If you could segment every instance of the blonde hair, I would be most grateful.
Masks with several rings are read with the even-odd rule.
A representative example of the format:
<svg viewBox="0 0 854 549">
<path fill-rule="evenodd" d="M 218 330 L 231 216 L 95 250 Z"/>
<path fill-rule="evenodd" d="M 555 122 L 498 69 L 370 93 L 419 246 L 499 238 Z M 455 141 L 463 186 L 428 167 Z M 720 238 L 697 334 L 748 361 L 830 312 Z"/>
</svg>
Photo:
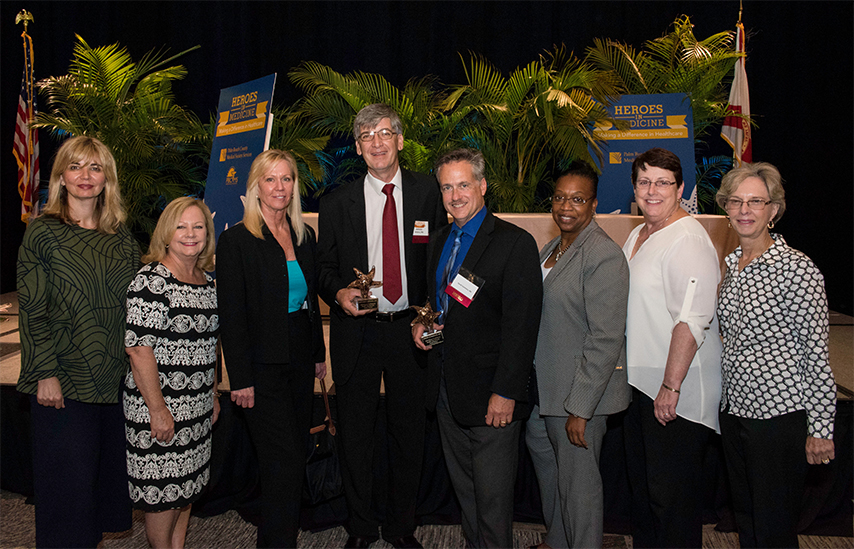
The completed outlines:
<svg viewBox="0 0 854 549">
<path fill-rule="evenodd" d="M 262 231 L 264 220 L 261 211 L 258 187 L 263 177 L 272 169 L 274 165 L 282 161 L 287 162 L 291 168 L 294 182 L 293 193 L 289 204 L 287 213 L 292 227 L 296 236 L 296 245 L 302 244 L 305 236 L 305 226 L 302 218 L 297 165 L 294 157 L 288 152 L 275 149 L 270 149 L 259 154 L 252 163 L 248 177 L 244 210 L 243 223 L 252 235 L 260 239 L 264 239 Z"/>
<path fill-rule="evenodd" d="M 181 215 L 189 208 L 195 206 L 201 210 L 205 220 L 206 237 L 205 245 L 196 262 L 196 266 L 204 271 L 212 271 L 214 267 L 215 239 L 215 231 L 211 212 L 203 201 L 192 197 L 181 197 L 171 201 L 164 210 L 160 216 L 152 236 L 148 252 L 141 258 L 145 264 L 156 261 L 162 261 L 167 254 L 167 249 L 176 231 Z"/>
<path fill-rule="evenodd" d="M 720 188 L 716 194 L 716 202 L 723 210 L 727 200 L 747 178 L 754 177 L 759 178 L 765 185 L 772 203 L 778 205 L 778 211 L 772 220 L 773 224 L 780 220 L 786 210 L 785 193 L 783 186 L 783 180 L 779 171 L 774 165 L 766 162 L 758 162 L 754 163 L 744 163 L 728 172 L 722 179 Z"/>
<path fill-rule="evenodd" d="M 108 147 L 96 138 L 85 136 L 78 136 L 67 139 L 57 152 L 51 171 L 47 203 L 42 213 L 47 216 L 56 218 L 66 224 L 77 224 L 78 221 L 70 218 L 66 187 L 61 183 L 61 177 L 72 163 L 88 160 L 98 162 L 105 177 L 105 188 L 97 198 L 94 217 L 97 223 L 97 231 L 106 234 L 115 234 L 118 228 L 127 219 L 120 193 L 115 160 Z"/>
</svg>

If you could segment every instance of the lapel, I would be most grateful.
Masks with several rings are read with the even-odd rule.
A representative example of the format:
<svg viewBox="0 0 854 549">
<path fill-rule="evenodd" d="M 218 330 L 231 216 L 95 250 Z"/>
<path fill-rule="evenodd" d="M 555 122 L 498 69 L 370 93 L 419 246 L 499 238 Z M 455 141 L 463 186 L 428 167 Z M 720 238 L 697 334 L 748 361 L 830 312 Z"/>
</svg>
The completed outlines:
<svg viewBox="0 0 854 549">
<path fill-rule="evenodd" d="M 544 286 L 550 285 L 553 281 L 558 279 L 560 274 L 572 263 L 574 256 L 578 254 L 585 242 L 599 225 L 592 219 L 586 228 L 579 234 L 569 248 L 545 278 L 544 282 Z M 546 245 L 543 250 L 545 257 L 541 252 L 541 262 L 554 251 L 554 247 L 559 245 L 560 241 L 560 235 Z"/>
<path fill-rule="evenodd" d="M 358 265 L 348 265 L 344 266 L 348 272 L 352 272 L 353 267 L 359 268 L 365 272 L 371 268 L 368 264 L 368 250 L 366 224 L 366 205 L 364 195 L 365 178 L 364 176 L 356 183 L 344 188 L 348 190 L 350 200 L 345 202 L 345 208 L 344 217 L 349 221 L 351 238 L 350 245 L 355 246 L 356 250 Z"/>
<path fill-rule="evenodd" d="M 435 308 L 439 305 L 432 302 L 435 298 L 436 288 L 435 280 L 437 275 L 439 261 L 445 244 L 449 236 L 454 225 L 452 223 L 443 227 L 436 234 L 435 241 L 432 245 L 432 254 L 429 260 L 428 272 L 430 276 L 428 278 L 428 297 Z"/>
<path fill-rule="evenodd" d="M 301 245 L 296 244 L 297 240 L 296 235 L 288 217 L 288 222 L 292 241 L 296 258 L 299 264 L 302 269 L 307 281 L 311 278 L 306 275 L 306 270 L 313 271 L 313 259 L 308 242 L 308 235 L 306 235 L 305 239 Z"/>
<path fill-rule="evenodd" d="M 412 233 L 416 219 L 418 207 L 422 201 L 419 195 L 420 189 L 408 171 L 401 168 L 402 193 L 403 205 L 402 209 L 403 213 L 403 231 L 405 262 L 405 266 L 415 265 L 414 249 L 412 243 Z"/>
<path fill-rule="evenodd" d="M 461 264 L 461 268 L 466 268 L 474 274 L 479 276 L 483 274 L 478 272 L 476 266 L 481 257 L 489 245 L 493 237 L 492 236 L 495 226 L 495 218 L 488 210 L 484 219 L 476 235 Z M 446 323 L 451 311 L 463 306 L 454 299 L 450 299 L 446 316 Z"/>
<path fill-rule="evenodd" d="M 484 219 L 465 257 L 461 266 L 469 270 L 475 274 L 478 274 L 474 267 L 488 246 L 492 239 L 492 234 L 495 227 L 495 218 L 488 210 Z"/>
</svg>

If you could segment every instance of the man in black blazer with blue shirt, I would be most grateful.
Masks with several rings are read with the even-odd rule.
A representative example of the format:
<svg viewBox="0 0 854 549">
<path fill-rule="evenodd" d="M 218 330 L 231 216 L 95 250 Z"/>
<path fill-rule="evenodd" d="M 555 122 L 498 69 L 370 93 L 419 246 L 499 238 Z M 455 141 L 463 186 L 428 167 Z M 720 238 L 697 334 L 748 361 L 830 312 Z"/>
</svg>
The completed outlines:
<svg viewBox="0 0 854 549">
<path fill-rule="evenodd" d="M 320 201 L 318 227 L 319 294 L 330 307 L 330 356 L 337 397 L 340 459 L 349 515 L 347 547 L 365 547 L 378 539 L 378 528 L 382 526 L 382 537 L 395 547 L 422 547 L 414 536 L 416 499 L 421 476 L 426 416 L 425 399 L 426 353 L 417 349 L 410 338 L 411 305 L 421 306 L 427 301 L 426 272 L 429 235 L 447 223 L 435 178 L 399 168 L 398 153 L 403 147 L 402 124 L 397 114 L 385 104 L 366 105 L 355 117 L 354 130 L 357 151 L 364 159 L 369 171 L 363 178 L 343 186 Z M 375 489 L 373 467 L 375 450 L 384 447 L 374 436 L 379 408 L 381 379 L 385 384 L 387 439 L 389 462 L 388 485 Z M 360 290 L 346 287 L 355 280 L 354 267 L 366 274 L 375 266 L 375 279 L 384 283 L 372 292 L 378 299 L 378 309 L 360 310 L 355 306 Z M 386 510 L 382 522 L 372 509 L 374 494 L 388 494 L 377 506 Z"/>
<path fill-rule="evenodd" d="M 421 349 L 430 349 L 430 400 L 435 402 L 443 449 L 454 489 L 462 508 L 462 526 L 468 547 L 512 547 L 513 490 L 516 476 L 520 432 L 531 408 L 528 398 L 528 384 L 534 356 L 542 304 L 542 282 L 535 239 L 527 231 L 493 216 L 486 209 L 484 199 L 487 185 L 482 153 L 469 149 L 457 149 L 440 157 L 435 168 L 445 208 L 455 220 L 453 224 L 438 231 L 432 238 L 428 274 L 429 296 L 435 310 L 443 312 L 436 326 L 443 330 L 444 342 L 428 348 L 419 340 L 425 328 L 417 324 L 413 329 L 413 339 Z"/>
</svg>

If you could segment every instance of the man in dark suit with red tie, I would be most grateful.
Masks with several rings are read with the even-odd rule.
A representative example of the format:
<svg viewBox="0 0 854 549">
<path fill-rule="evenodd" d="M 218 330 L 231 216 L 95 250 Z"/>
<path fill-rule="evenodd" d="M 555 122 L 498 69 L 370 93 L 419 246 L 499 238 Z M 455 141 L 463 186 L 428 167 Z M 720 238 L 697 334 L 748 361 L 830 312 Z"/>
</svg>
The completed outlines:
<svg viewBox="0 0 854 549">
<path fill-rule="evenodd" d="M 520 430 L 531 409 L 528 399 L 528 383 L 534 356 L 542 304 L 542 279 L 535 239 L 523 229 L 493 216 L 485 207 L 484 198 L 487 186 L 483 154 L 469 149 L 459 149 L 442 155 L 435 168 L 445 207 L 455 222 L 437 231 L 432 238 L 428 273 L 429 295 L 434 308 L 442 313 L 435 327 L 443 330 L 444 342 L 428 348 L 420 339 L 426 328 L 418 323 L 413 329 L 413 339 L 420 348 L 430 351 L 430 392 L 427 398 L 435 403 L 444 453 L 454 489 L 462 508 L 462 526 L 468 547 L 513 547 L 512 531 L 513 491 L 516 476 Z"/>
<path fill-rule="evenodd" d="M 402 125 L 397 113 L 385 104 L 372 104 L 359 111 L 353 124 L 357 150 L 369 169 L 365 177 L 345 185 L 321 200 L 319 214 L 318 254 L 320 295 L 330 307 L 330 343 L 331 365 L 337 396 L 340 458 L 349 515 L 347 547 L 365 547 L 377 540 L 380 525 L 383 538 L 395 547 L 422 547 L 414 536 L 416 499 L 421 475 L 426 415 L 425 402 L 426 354 L 415 347 L 410 336 L 411 305 L 423 305 L 427 299 L 426 271 L 429 236 L 447 223 L 435 178 L 399 168 L 398 155 L 404 144 Z M 387 487 L 374 487 L 374 453 L 384 445 L 374 437 L 379 412 L 381 379 L 385 385 L 386 418 L 389 467 Z M 379 307 L 361 311 L 356 304 L 361 291 L 347 286 L 355 279 L 353 268 L 367 274 L 373 266 L 376 270 L 374 277 L 383 285 L 373 290 Z M 387 494 L 384 502 L 377 502 L 379 508 L 385 508 L 385 518 L 381 522 L 372 509 L 373 494 Z"/>
</svg>

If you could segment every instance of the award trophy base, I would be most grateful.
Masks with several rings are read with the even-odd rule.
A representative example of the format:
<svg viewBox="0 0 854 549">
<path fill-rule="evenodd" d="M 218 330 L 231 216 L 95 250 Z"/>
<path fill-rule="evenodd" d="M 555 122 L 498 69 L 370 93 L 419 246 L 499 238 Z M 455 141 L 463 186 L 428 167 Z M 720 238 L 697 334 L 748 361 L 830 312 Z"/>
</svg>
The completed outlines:
<svg viewBox="0 0 854 549">
<path fill-rule="evenodd" d="M 443 343 L 444 339 L 443 332 L 440 330 L 436 330 L 431 332 L 426 332 L 421 336 L 421 340 L 426 346 L 430 346 L 438 344 Z"/>
<path fill-rule="evenodd" d="M 367 298 L 357 298 L 357 310 L 365 310 L 376 309 L 378 306 L 378 298 L 374 297 Z"/>
</svg>

